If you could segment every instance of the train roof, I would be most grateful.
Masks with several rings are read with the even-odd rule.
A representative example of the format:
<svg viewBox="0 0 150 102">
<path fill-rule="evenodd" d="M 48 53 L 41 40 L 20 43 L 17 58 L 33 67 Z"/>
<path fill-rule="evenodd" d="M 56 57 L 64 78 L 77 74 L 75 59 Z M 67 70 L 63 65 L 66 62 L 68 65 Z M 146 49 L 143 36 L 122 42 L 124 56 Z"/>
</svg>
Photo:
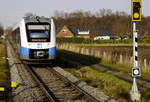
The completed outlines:
<svg viewBox="0 0 150 102">
<path fill-rule="evenodd" d="M 20 21 L 20 22 L 16 23 L 13 28 L 13 30 L 14 30 L 19 27 L 21 21 L 23 20 L 26 24 L 27 23 L 32 22 L 30 23 L 35 22 L 46 22 L 51 23 L 51 19 L 49 18 L 44 17 L 42 16 L 43 17 L 35 16 L 26 16 L 28 17 L 23 17 Z"/>
<path fill-rule="evenodd" d="M 35 16 L 30 16 L 26 17 L 23 17 L 23 18 L 25 22 L 25 23 L 32 22 L 47 22 L 51 23 L 51 22 L 50 18 L 48 18 L 41 16 L 43 17 Z"/>
</svg>

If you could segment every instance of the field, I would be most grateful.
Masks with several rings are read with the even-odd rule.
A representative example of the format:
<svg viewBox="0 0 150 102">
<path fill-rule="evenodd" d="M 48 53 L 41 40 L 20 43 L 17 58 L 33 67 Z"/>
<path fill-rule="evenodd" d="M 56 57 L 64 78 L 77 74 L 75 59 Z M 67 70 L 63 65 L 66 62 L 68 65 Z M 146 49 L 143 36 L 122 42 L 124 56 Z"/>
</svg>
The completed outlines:
<svg viewBox="0 0 150 102">
<path fill-rule="evenodd" d="M 105 52 L 109 58 L 110 56 L 111 58 L 112 64 L 118 64 L 116 63 L 121 62 L 121 64 L 129 64 L 130 67 L 132 67 L 133 59 L 132 60 L 133 56 L 133 47 L 131 46 L 94 46 L 96 47 L 90 46 L 86 46 L 88 47 L 84 47 L 90 49 L 95 49 L 97 51 Z M 138 58 L 139 62 L 139 66 L 142 70 L 144 72 L 150 72 L 150 46 L 145 46 L 141 45 L 143 46 L 139 46 L 138 50 L 139 60 Z M 122 56 L 122 58 L 119 57 Z"/>
<path fill-rule="evenodd" d="M 76 76 L 85 81 L 91 85 L 99 89 L 104 91 L 107 94 L 115 98 L 120 102 L 131 102 L 129 93 L 131 89 L 132 85 L 132 81 L 128 82 L 130 81 L 125 80 L 123 80 L 127 78 L 131 79 L 130 74 L 131 76 L 131 69 L 129 72 L 129 68 L 126 67 L 118 64 L 114 65 L 102 61 L 102 59 L 90 56 L 78 54 L 73 52 L 63 50 L 59 50 L 58 53 L 61 60 L 60 62 L 62 63 L 63 62 L 65 64 L 58 64 L 62 67 Z M 150 100 L 149 95 L 150 97 L 149 89 L 145 88 L 142 86 L 139 87 L 139 88 L 142 95 L 142 102 L 149 102 Z M 99 63 L 104 64 L 110 66 L 115 70 L 117 69 L 121 71 L 117 72 L 112 71 L 114 70 L 108 70 L 101 67 L 99 67 L 100 72 L 90 67 Z M 148 80 L 149 80 L 150 76 L 149 74 L 144 73 L 144 76 L 141 76 L 144 78 Z M 150 82 L 147 86 L 149 87 Z M 143 84 L 140 82 L 139 82 L 139 83 Z"/>
<path fill-rule="evenodd" d="M 130 92 L 132 86 L 131 71 L 133 60 L 132 53 L 133 55 L 133 50 L 132 44 L 69 44 L 65 43 L 64 45 L 62 44 L 58 45 L 58 48 L 62 49 L 66 49 L 64 50 L 60 50 L 58 51 L 60 55 L 59 55 L 64 62 L 66 62 L 64 68 L 81 79 L 82 80 L 84 80 L 93 86 L 98 88 L 103 91 L 107 94 L 115 98 L 120 102 L 130 102 L 130 96 L 129 92 Z M 149 87 L 150 83 L 149 84 L 150 74 L 150 65 L 149 67 L 150 61 L 150 46 L 147 44 L 140 44 L 139 51 L 139 63 L 140 67 L 142 70 L 142 74 L 141 78 L 148 80 L 148 82 L 147 86 Z M 148 102 L 150 101 L 150 97 L 149 88 L 144 88 L 142 87 L 143 83 L 139 81 L 137 82 L 142 85 L 139 88 L 140 91 L 142 96 L 142 102 Z M 112 68 L 114 70 L 108 70 L 104 68 L 99 68 L 100 71 L 94 70 L 94 69 L 90 67 L 96 64 L 101 64 Z M 119 72 L 115 72 L 115 70 L 120 70 Z M 145 82 L 144 85 L 146 85 Z"/>
<path fill-rule="evenodd" d="M 119 40 L 115 39 L 103 40 L 95 40 L 91 39 L 77 38 L 57 38 L 56 41 L 57 39 L 57 43 L 66 43 L 81 44 L 87 45 L 91 45 L 95 44 L 93 45 L 109 44 L 110 45 L 115 44 L 119 45 L 117 44 L 121 45 L 125 45 L 123 44 L 128 45 L 132 45 L 133 40 L 131 38 L 129 39 L 120 40 L 118 39 Z M 139 44 L 142 45 L 150 45 L 150 39 L 147 39 L 143 38 L 145 39 L 139 38 Z"/>
<path fill-rule="evenodd" d="M 8 69 L 6 65 L 6 61 L 5 58 L 6 52 L 5 48 L 4 43 L 3 41 L 0 41 L 0 87 L 4 87 L 5 89 L 5 91 L 4 92 L 0 91 L 0 100 L 3 99 L 5 99 L 7 95 L 7 92 L 6 91 L 9 87 L 9 76 Z"/>
<path fill-rule="evenodd" d="M 66 43 L 64 44 L 57 44 L 57 47 L 63 49 L 86 55 L 94 56 L 100 58 L 104 61 L 109 62 L 111 64 L 122 64 L 126 66 L 131 68 L 133 65 L 133 47 L 129 44 L 110 44 L 112 45 L 106 44 L 93 44 L 95 45 L 87 44 L 70 44 Z M 150 54 L 149 49 L 150 51 L 150 46 L 146 45 L 140 45 L 139 49 L 139 65 L 141 69 L 141 71 L 145 73 L 146 72 L 150 73 Z"/>
<path fill-rule="evenodd" d="M 87 46 L 87 48 L 98 50 L 100 50 L 110 53 L 116 53 L 118 55 L 122 54 L 123 55 L 132 56 L 133 54 L 133 47 L 131 45 L 123 46 L 124 45 L 120 46 L 121 45 L 117 46 L 118 45 L 114 46 L 108 46 L 104 45 L 106 46 L 102 45 L 104 46 Z M 139 60 L 142 60 L 146 58 L 148 62 L 149 60 L 150 62 L 150 46 L 139 46 L 139 50 L 138 48 L 139 54 L 139 58 L 140 56 Z M 83 46 L 78 45 L 81 47 Z"/>
</svg>

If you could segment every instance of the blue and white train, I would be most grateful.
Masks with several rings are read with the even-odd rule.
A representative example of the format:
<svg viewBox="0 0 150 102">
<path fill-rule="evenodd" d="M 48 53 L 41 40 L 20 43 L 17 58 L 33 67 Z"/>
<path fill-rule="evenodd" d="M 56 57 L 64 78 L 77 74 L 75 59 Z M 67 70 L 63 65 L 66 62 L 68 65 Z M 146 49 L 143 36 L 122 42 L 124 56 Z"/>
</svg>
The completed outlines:
<svg viewBox="0 0 150 102">
<path fill-rule="evenodd" d="M 13 30 L 12 34 L 11 39 L 13 43 L 14 44 L 15 44 L 17 51 L 19 55 L 22 60 L 33 61 L 50 60 L 51 60 L 55 59 L 56 55 L 56 44 L 55 25 L 53 19 L 51 19 L 43 17 L 34 16 L 30 16 L 28 17 L 24 17 L 13 29 Z"/>
</svg>

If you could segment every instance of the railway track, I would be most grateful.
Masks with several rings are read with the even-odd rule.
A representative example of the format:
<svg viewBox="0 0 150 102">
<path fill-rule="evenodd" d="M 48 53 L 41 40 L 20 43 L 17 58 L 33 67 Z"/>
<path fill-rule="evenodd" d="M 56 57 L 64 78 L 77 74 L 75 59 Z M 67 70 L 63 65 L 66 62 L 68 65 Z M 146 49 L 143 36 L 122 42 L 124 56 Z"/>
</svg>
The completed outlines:
<svg viewBox="0 0 150 102">
<path fill-rule="evenodd" d="M 88 94 L 83 90 L 73 83 L 71 82 L 67 79 L 51 68 L 50 67 L 44 68 L 46 67 L 37 67 L 29 65 L 27 65 L 27 68 L 28 70 L 32 75 L 36 81 L 43 90 L 43 91 L 45 94 L 47 98 L 47 100 L 45 101 L 52 102 L 97 102 L 99 101 L 95 99 L 95 98 Z"/>
<path fill-rule="evenodd" d="M 52 92 L 51 93 L 51 89 L 50 91 L 49 89 L 38 75 L 31 66 L 27 65 L 26 64 L 26 69 L 30 72 L 34 79 L 38 84 L 42 90 L 46 97 L 44 101 L 47 102 L 55 102 L 56 100 Z"/>
<path fill-rule="evenodd" d="M 28 100 L 35 102 L 39 101 L 46 102 L 99 102 L 103 101 L 108 102 L 115 102 L 115 100 L 110 97 L 106 95 L 102 92 L 98 90 L 94 89 L 78 79 L 80 81 L 73 82 L 69 80 L 71 79 L 66 78 L 65 75 L 62 75 L 55 67 L 54 69 L 48 65 L 43 66 L 37 65 L 33 65 L 22 62 L 24 61 L 19 60 L 19 58 L 15 52 L 13 47 L 9 42 L 8 45 L 11 50 L 10 53 L 12 54 L 10 59 L 13 60 L 14 60 L 11 66 L 15 66 L 16 67 L 15 69 L 20 71 L 14 73 L 18 73 L 20 75 L 19 76 L 13 80 L 16 80 L 18 83 L 18 78 L 19 77 L 23 78 L 21 79 L 23 83 L 23 84 L 18 85 L 16 89 L 15 89 L 13 93 L 17 95 L 15 95 L 15 101 L 17 97 L 20 101 L 23 98 L 22 102 L 26 102 Z M 62 70 L 59 66 L 57 69 Z M 26 95 L 28 96 L 21 96 L 20 98 L 21 93 L 22 95 Z M 23 97 L 27 97 L 26 98 L 25 101 Z M 17 100 L 17 102 L 20 102 L 18 99 Z"/>
</svg>

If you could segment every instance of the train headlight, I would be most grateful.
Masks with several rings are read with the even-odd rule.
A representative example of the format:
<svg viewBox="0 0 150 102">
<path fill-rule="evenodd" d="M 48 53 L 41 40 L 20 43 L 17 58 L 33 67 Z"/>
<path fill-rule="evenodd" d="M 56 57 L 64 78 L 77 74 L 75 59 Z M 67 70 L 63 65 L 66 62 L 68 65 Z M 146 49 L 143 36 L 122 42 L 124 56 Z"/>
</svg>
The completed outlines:
<svg viewBox="0 0 150 102">
<path fill-rule="evenodd" d="M 45 52 L 43 51 L 37 51 L 37 56 L 39 57 L 43 57 L 45 54 Z"/>
</svg>

